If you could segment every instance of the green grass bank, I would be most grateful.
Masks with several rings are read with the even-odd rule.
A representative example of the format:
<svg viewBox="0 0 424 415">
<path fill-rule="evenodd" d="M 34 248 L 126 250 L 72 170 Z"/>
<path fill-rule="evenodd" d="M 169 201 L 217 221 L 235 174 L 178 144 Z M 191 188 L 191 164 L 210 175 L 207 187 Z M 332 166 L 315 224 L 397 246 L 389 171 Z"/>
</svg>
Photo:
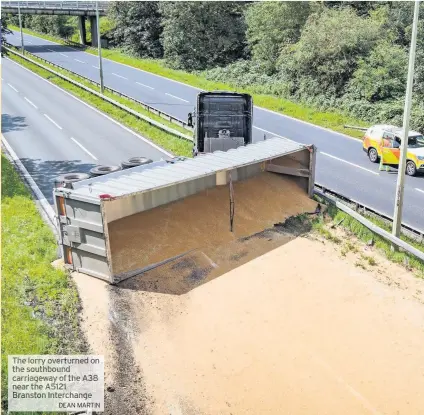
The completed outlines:
<svg viewBox="0 0 424 415">
<path fill-rule="evenodd" d="M 80 330 L 78 317 L 79 301 L 76 287 L 66 273 L 53 267 L 50 263 L 56 259 L 57 243 L 51 230 L 42 219 L 32 198 L 30 193 L 7 158 L 3 153 L 1 157 L 2 261 L 1 310 L 2 316 L 1 329 L 2 373 L 1 377 L 2 393 L 2 412 L 6 413 L 7 403 L 7 356 L 11 354 L 71 354 L 86 353 L 87 349 Z"/>
</svg>

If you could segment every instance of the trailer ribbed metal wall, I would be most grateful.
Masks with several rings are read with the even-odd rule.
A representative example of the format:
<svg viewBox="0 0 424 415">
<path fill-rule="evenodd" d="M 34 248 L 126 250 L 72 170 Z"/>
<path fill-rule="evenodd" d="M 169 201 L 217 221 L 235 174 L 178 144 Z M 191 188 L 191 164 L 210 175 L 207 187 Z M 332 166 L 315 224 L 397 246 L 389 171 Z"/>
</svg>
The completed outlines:
<svg viewBox="0 0 424 415">
<path fill-rule="evenodd" d="M 268 140 L 224 152 L 220 151 L 173 163 L 162 161 L 121 171 L 75 183 L 73 189 L 58 188 L 53 191 L 61 239 L 60 242 L 66 267 L 115 283 L 131 275 L 131 270 L 125 275 L 114 275 L 108 230 L 108 224 L 116 220 L 179 200 L 213 187 L 227 184 L 230 172 L 232 181 L 245 180 L 266 171 L 298 176 L 306 192 L 311 196 L 313 191 L 315 164 L 315 147 L 301 145 L 293 141 L 281 138 L 273 138 Z"/>
</svg>

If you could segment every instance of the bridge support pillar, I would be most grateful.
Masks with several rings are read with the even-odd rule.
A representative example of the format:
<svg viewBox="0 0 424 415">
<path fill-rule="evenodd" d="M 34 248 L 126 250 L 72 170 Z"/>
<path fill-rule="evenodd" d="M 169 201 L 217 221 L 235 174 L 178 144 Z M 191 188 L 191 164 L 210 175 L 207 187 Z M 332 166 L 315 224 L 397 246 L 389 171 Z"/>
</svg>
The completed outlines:
<svg viewBox="0 0 424 415">
<path fill-rule="evenodd" d="M 85 45 L 87 44 L 86 31 L 85 20 L 86 20 L 85 16 L 78 16 L 78 27 L 79 31 L 80 43 L 84 44 Z"/>
<path fill-rule="evenodd" d="M 94 47 L 98 47 L 97 27 L 97 20 L 96 16 L 90 16 L 90 23 L 91 41 L 91 46 Z"/>
</svg>

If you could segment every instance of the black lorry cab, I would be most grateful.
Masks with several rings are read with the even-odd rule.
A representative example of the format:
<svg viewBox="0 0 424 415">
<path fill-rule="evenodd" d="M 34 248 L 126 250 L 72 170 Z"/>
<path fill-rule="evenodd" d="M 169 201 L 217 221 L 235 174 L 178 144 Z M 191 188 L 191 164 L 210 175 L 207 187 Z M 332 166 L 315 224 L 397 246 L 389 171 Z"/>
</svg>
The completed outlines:
<svg viewBox="0 0 424 415">
<path fill-rule="evenodd" d="M 253 107 L 252 97 L 248 94 L 220 91 L 202 92 L 197 95 L 197 105 L 194 114 L 189 114 L 188 120 L 188 124 L 194 127 L 194 145 L 193 152 L 195 156 L 198 153 L 207 153 L 212 151 L 221 150 L 225 151 L 230 148 L 234 148 L 252 143 L 252 129 Z"/>
</svg>

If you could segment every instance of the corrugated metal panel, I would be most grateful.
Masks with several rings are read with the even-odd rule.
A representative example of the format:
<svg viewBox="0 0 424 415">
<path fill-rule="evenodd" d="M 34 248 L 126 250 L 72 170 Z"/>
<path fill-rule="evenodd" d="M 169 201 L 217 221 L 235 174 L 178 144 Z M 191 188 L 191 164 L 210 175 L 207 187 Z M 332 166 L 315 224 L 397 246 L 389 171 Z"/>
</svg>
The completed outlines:
<svg viewBox="0 0 424 415">
<path fill-rule="evenodd" d="M 246 165 L 257 163 L 263 160 L 284 156 L 286 154 L 304 149 L 306 147 L 291 140 L 280 138 L 272 138 L 264 141 L 224 152 L 219 151 L 172 164 L 167 164 L 137 172 L 129 170 L 127 174 L 122 171 L 118 177 L 114 177 L 112 172 L 109 180 L 105 180 L 105 175 L 100 180 L 93 178 L 80 183 L 75 190 L 70 191 L 71 194 L 97 197 L 102 194 L 109 194 L 114 197 L 126 195 L 131 193 L 145 191 L 159 187 L 164 187 L 212 174 L 223 170 L 234 169 Z"/>
</svg>

